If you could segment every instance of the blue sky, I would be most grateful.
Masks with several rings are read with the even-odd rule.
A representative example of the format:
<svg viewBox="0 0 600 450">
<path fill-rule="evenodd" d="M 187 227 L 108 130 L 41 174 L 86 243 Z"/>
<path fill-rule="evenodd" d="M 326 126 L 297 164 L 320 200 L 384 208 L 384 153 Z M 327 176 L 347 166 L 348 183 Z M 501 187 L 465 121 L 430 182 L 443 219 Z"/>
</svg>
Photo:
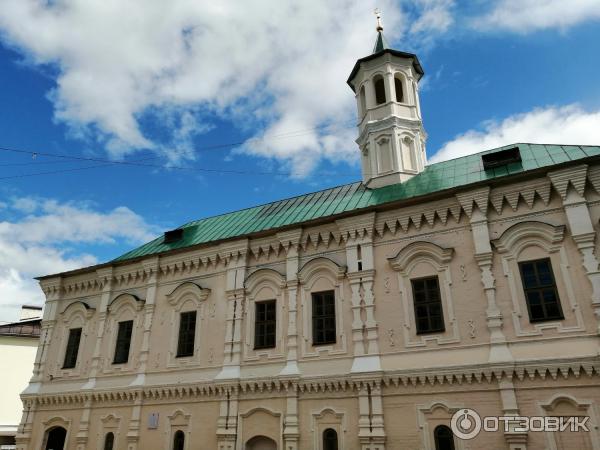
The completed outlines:
<svg viewBox="0 0 600 450">
<path fill-rule="evenodd" d="M 581 0 L 575 5 L 559 0 L 509 0 L 465 2 L 446 0 L 365 1 L 354 0 L 267 2 L 157 2 L 131 1 L 126 15 L 119 1 L 67 1 L 5 0 L 0 9 L 0 147 L 32 151 L 36 154 L 0 150 L 0 321 L 15 319 L 20 303 L 41 303 L 43 298 L 32 277 L 106 261 L 166 230 L 188 221 L 360 179 L 353 94 L 345 82 L 355 60 L 370 53 L 375 39 L 373 8 L 382 8 L 385 33 L 392 47 L 417 53 L 426 72 L 420 91 L 430 162 L 520 141 L 600 145 L 600 61 L 600 3 L 596 0 Z M 46 155 L 99 159 L 95 162 Z M 129 162 L 111 165 L 103 160 Z"/>
</svg>

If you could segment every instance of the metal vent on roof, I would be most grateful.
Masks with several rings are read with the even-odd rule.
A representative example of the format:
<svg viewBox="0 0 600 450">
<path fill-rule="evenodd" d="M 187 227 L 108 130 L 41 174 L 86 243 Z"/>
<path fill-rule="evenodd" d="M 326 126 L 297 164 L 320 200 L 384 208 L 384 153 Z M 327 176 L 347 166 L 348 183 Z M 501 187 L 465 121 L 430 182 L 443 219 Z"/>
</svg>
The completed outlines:
<svg viewBox="0 0 600 450">
<path fill-rule="evenodd" d="M 489 170 L 497 167 L 506 165 L 512 163 L 521 162 L 520 152 L 518 147 L 513 147 L 511 148 L 492 153 L 489 153 L 481 155 L 482 160 L 483 164 L 484 170 Z"/>
<path fill-rule="evenodd" d="M 164 232 L 164 238 L 163 243 L 167 244 L 170 243 L 176 242 L 182 239 L 183 235 L 183 229 L 181 228 L 180 228 Z"/>
</svg>

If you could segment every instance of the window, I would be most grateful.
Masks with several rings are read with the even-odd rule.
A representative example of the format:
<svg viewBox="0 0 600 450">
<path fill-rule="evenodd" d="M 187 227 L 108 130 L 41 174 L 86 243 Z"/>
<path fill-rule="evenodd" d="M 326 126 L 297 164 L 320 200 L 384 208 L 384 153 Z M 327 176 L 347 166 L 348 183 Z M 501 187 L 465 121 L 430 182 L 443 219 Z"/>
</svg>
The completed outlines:
<svg viewBox="0 0 600 450">
<path fill-rule="evenodd" d="M 379 75 L 374 78 L 374 85 L 376 101 L 376 104 L 382 104 L 386 103 L 386 97 L 384 81 L 383 76 Z"/>
<path fill-rule="evenodd" d="M 338 437 L 337 433 L 334 429 L 328 428 L 323 433 L 323 450 L 338 450 Z"/>
<path fill-rule="evenodd" d="M 403 102 L 404 100 L 403 87 L 402 81 L 397 75 L 394 79 L 395 83 L 396 102 Z"/>
<path fill-rule="evenodd" d="M 550 320 L 561 320 L 564 318 L 552 270 L 550 259 L 541 259 L 532 261 L 520 262 L 519 265 L 526 301 L 531 322 L 536 322 Z"/>
<path fill-rule="evenodd" d="M 276 346 L 276 301 L 274 300 L 258 302 L 255 305 L 255 335 L 254 348 L 257 349 L 272 348 Z"/>
<path fill-rule="evenodd" d="M 331 344 L 336 342 L 336 328 L 335 305 L 335 296 L 334 291 L 325 291 L 312 294 L 312 308 L 313 330 L 313 345 Z"/>
<path fill-rule="evenodd" d="M 130 346 L 132 332 L 133 326 L 133 320 L 118 322 L 118 332 L 117 337 L 114 357 L 113 364 L 118 364 L 125 363 L 128 361 Z"/>
<path fill-rule="evenodd" d="M 67 369 L 74 368 L 76 365 L 77 359 L 81 336 L 82 330 L 80 327 L 75 329 L 70 329 L 68 338 L 67 347 L 65 352 L 65 356 L 64 360 L 63 369 Z"/>
<path fill-rule="evenodd" d="M 415 315 L 417 334 L 420 334 L 445 331 L 438 277 L 430 277 L 411 280 L 414 301 Z"/>
<path fill-rule="evenodd" d="M 444 425 L 440 425 L 435 428 L 434 432 L 435 450 L 455 450 L 454 439 L 453 434 L 450 428 Z"/>
<path fill-rule="evenodd" d="M 184 449 L 185 437 L 183 431 L 180 430 L 176 431 L 176 432 L 174 436 L 173 445 L 173 450 L 182 450 Z"/>
<path fill-rule="evenodd" d="M 104 450 L 113 450 L 114 442 L 114 434 L 111 432 L 110 432 L 106 434 L 105 439 L 104 446 Z"/>
<path fill-rule="evenodd" d="M 196 311 L 191 311 L 189 312 L 184 312 L 180 314 L 180 322 L 178 342 L 177 353 L 176 357 L 183 357 L 192 356 L 194 353 L 194 349 L 196 326 Z"/>
</svg>

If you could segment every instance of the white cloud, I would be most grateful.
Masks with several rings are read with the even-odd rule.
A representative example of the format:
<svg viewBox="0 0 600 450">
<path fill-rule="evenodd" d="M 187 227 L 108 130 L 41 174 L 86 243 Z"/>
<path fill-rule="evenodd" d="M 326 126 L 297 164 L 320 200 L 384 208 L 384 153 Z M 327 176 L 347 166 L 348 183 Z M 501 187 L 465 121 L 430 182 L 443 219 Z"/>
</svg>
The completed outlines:
<svg viewBox="0 0 600 450">
<path fill-rule="evenodd" d="M 375 40 L 373 8 L 377 6 L 383 10 L 385 30 L 388 40 L 397 40 L 411 22 L 413 37 L 432 36 L 447 29 L 452 21 L 450 13 L 451 0 L 366 0 L 301 0 L 276 2 L 223 0 L 218 2 L 206 0 L 133 0 L 126 2 L 115 0 L 3 0 L 0 10 L 0 30 L 5 40 L 23 53 L 33 65 L 51 64 L 57 68 L 56 89 L 49 95 L 55 106 L 55 118 L 70 125 L 73 135 L 101 140 L 113 156 L 120 156 L 147 146 L 171 159 L 192 158 L 191 140 L 195 133 L 203 132 L 217 116 L 231 119 L 238 128 L 248 130 L 265 129 L 266 136 L 333 123 L 347 123 L 355 118 L 354 97 L 345 81 L 356 59 L 369 53 Z M 335 162 L 357 159 L 353 134 L 319 129 L 302 135 L 247 145 L 246 152 L 281 161 L 297 173 L 306 173 L 324 157 Z M 154 126 L 140 126 L 150 120 Z M 340 148 L 332 151 L 332 141 Z M 411 37 L 410 30 L 403 42 Z"/>
<path fill-rule="evenodd" d="M 595 0 L 501 0 L 496 2 L 492 10 L 474 21 L 475 27 L 482 30 L 489 30 L 493 31 L 499 28 L 521 33 L 526 33 L 540 29 L 555 28 L 566 29 L 579 23 L 600 19 L 600 2 Z"/>
<path fill-rule="evenodd" d="M 597 145 L 600 140 L 600 111 L 587 111 L 575 104 L 559 107 L 553 106 L 535 109 L 529 112 L 508 117 L 501 121 L 493 120 L 484 123 L 481 130 L 470 130 L 458 136 L 451 141 L 446 143 L 428 160 L 432 163 L 463 156 L 514 143 L 541 143 L 587 145 Z"/>
<path fill-rule="evenodd" d="M 7 206 L 16 215 L 22 214 L 24 210 L 26 214 L 11 222 L 6 220 L 0 222 L 0 321 L 17 320 L 19 307 L 24 304 L 41 304 L 44 298 L 33 277 L 92 265 L 98 262 L 95 256 L 79 248 L 86 245 L 112 243 L 119 241 L 137 244 L 148 240 L 155 236 L 157 230 L 145 222 L 141 217 L 125 207 L 119 207 L 107 212 L 98 212 L 85 205 L 66 204 L 47 199 L 35 199 L 30 197 L 14 198 Z"/>
</svg>

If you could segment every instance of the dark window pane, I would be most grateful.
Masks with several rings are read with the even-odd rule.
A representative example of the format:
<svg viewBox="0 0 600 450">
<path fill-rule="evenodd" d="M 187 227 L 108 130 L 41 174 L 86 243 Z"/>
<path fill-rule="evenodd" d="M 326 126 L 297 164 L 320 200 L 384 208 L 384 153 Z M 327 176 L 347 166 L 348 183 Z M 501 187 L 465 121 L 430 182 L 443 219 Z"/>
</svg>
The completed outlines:
<svg viewBox="0 0 600 450">
<path fill-rule="evenodd" d="M 522 281 L 529 314 L 530 320 L 533 322 L 551 320 L 560 320 L 564 318 L 562 312 L 550 261 L 549 259 L 542 259 L 533 261 L 523 262 L 519 263 Z"/>
<path fill-rule="evenodd" d="M 113 450 L 114 442 L 114 435 L 111 431 L 110 433 L 106 434 L 105 439 L 104 450 Z"/>
<path fill-rule="evenodd" d="M 328 428 L 323 433 L 323 450 L 338 450 L 338 437 L 337 433 L 334 429 Z"/>
<path fill-rule="evenodd" d="M 325 291 L 312 294 L 313 345 L 330 344 L 336 342 L 336 328 L 335 305 L 335 296 L 334 291 Z"/>
<path fill-rule="evenodd" d="M 442 425 L 436 427 L 434 431 L 435 449 L 438 450 L 455 450 L 453 433 L 449 427 Z"/>
<path fill-rule="evenodd" d="M 74 368 L 76 365 L 82 330 L 81 328 L 77 328 L 69 330 L 69 333 L 66 351 L 64 360 L 63 369 Z"/>
<path fill-rule="evenodd" d="M 276 301 L 274 300 L 258 302 L 255 305 L 255 349 L 274 348 L 276 345 Z"/>
<path fill-rule="evenodd" d="M 113 363 L 116 364 L 126 363 L 128 361 L 133 325 L 133 320 L 118 322 L 118 330 Z"/>
<path fill-rule="evenodd" d="M 174 434 L 173 450 L 183 450 L 184 448 L 185 438 L 184 433 L 180 430 L 179 430 Z"/>
<path fill-rule="evenodd" d="M 194 352 L 196 325 L 196 311 L 181 312 L 180 319 L 180 324 L 178 340 L 178 344 L 177 357 L 182 357 L 193 356 Z"/>
<path fill-rule="evenodd" d="M 441 332 L 445 330 L 443 316 L 443 311 L 441 301 L 438 278 L 436 277 L 423 278 L 411 280 L 413 290 L 413 294 L 415 314 L 415 320 L 418 334 L 434 332 Z"/>
</svg>

